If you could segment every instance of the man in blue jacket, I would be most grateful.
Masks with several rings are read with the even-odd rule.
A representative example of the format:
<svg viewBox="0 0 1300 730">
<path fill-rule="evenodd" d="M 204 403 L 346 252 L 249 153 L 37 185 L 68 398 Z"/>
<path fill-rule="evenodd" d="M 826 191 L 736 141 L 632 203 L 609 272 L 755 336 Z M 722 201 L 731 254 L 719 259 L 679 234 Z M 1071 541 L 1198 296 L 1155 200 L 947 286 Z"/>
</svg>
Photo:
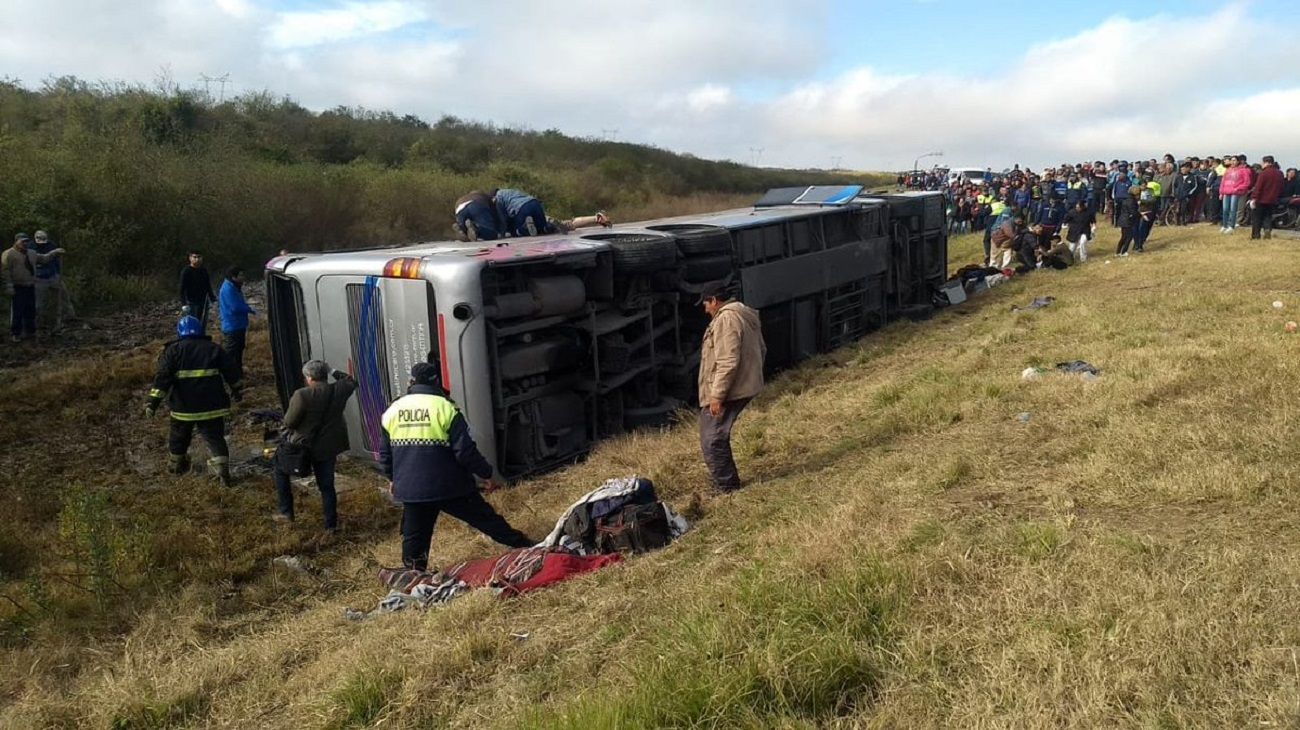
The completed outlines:
<svg viewBox="0 0 1300 730">
<path fill-rule="evenodd" d="M 242 292 L 244 277 L 242 267 L 232 266 L 227 269 L 219 294 L 219 309 L 224 348 L 235 365 L 239 380 L 243 380 L 243 358 L 246 342 L 246 335 L 249 324 L 247 315 L 256 313 L 247 303 Z"/>
<path fill-rule="evenodd" d="M 470 434 L 464 417 L 442 391 L 437 367 L 429 363 L 418 363 L 412 367 L 408 393 L 390 406 L 381 418 L 380 466 L 389 480 L 393 497 L 403 504 L 401 532 L 403 567 L 426 570 L 433 531 L 439 514 L 444 512 L 468 524 L 499 543 L 514 548 L 532 547 L 536 542 L 511 526 L 483 497 L 479 490 L 490 492 L 496 489 L 491 466 L 478 450 Z M 475 476 L 484 481 L 481 488 L 475 483 Z"/>
</svg>

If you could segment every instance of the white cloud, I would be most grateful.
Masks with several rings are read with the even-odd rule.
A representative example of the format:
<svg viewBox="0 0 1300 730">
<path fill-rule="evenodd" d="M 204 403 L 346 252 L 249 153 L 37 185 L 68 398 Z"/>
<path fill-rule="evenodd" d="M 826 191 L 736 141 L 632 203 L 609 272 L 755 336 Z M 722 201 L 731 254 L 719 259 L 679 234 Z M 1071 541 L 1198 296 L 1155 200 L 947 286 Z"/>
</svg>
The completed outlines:
<svg viewBox="0 0 1300 730">
<path fill-rule="evenodd" d="M 706 84 L 689 91 L 685 97 L 685 103 L 690 110 L 699 113 L 703 113 L 727 107 L 735 102 L 735 96 L 731 89 L 725 86 L 713 84 Z"/>
<path fill-rule="evenodd" d="M 280 12 L 268 28 L 267 36 L 271 47 L 282 49 L 307 47 L 396 30 L 428 19 L 429 14 L 420 4 L 403 0 L 383 0 L 379 2 L 348 2 L 339 7 L 309 11 Z"/>
<path fill-rule="evenodd" d="M 247 0 L 215 0 L 216 5 L 223 11 L 235 18 L 243 20 L 250 17 L 254 14 L 255 10 L 254 6 Z"/>
<path fill-rule="evenodd" d="M 1110 19 L 1055 39 L 1004 51 L 999 65 L 980 64 L 960 53 L 940 72 L 897 74 L 864 65 L 825 78 L 824 27 L 835 20 L 829 4 L 754 0 L 671 3 L 654 0 L 562 0 L 451 4 L 443 0 L 343 0 L 312 10 L 277 11 L 264 0 L 139 0 L 130 4 L 95 0 L 5 0 L 0 5 L 0 27 L 23 28 L 0 46 L 0 70 L 32 84 L 60 74 L 148 83 L 166 66 L 181 85 L 195 86 L 200 74 L 230 74 L 235 91 L 268 89 L 293 96 L 312 109 L 354 104 L 435 118 L 442 114 L 592 135 L 617 127 L 620 138 L 718 158 L 750 159 L 749 149 L 762 147 L 764 164 L 825 166 L 838 156 L 844 166 L 870 169 L 910 167 L 916 155 L 939 148 L 951 164 L 1044 164 L 1084 158 L 1235 151 L 1300 161 L 1300 140 L 1291 121 L 1300 118 L 1300 86 L 1289 71 L 1300 66 L 1300 48 L 1248 6 L 1233 4 L 1211 14 Z"/>
</svg>

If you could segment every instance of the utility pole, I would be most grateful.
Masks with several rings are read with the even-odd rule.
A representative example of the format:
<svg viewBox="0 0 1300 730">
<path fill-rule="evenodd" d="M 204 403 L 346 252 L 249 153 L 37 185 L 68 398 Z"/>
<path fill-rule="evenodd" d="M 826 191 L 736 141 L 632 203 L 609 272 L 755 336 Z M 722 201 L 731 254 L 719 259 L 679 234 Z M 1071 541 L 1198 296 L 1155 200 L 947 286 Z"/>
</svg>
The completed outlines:
<svg viewBox="0 0 1300 730">
<path fill-rule="evenodd" d="M 761 147 L 750 147 L 749 150 L 751 154 L 751 160 L 752 158 L 751 166 L 758 166 L 762 154 L 765 148 Z"/>
<path fill-rule="evenodd" d="M 831 161 L 831 170 L 834 171 L 839 170 L 842 158 L 842 156 L 832 156 Z"/>
<path fill-rule="evenodd" d="M 615 129 L 604 128 L 600 131 L 602 132 L 602 137 L 607 141 L 615 141 L 619 131 L 619 129 L 613 128 Z"/>
<path fill-rule="evenodd" d="M 919 167 L 919 160 L 928 157 L 942 157 L 944 153 L 941 150 L 936 152 L 928 152 L 918 156 L 914 161 L 914 167 L 913 169 L 914 173 L 918 171 Z"/>
<path fill-rule="evenodd" d="M 217 83 L 220 85 L 219 98 L 219 103 L 224 102 L 224 90 L 227 83 L 229 83 L 230 74 L 226 73 L 220 76 L 209 76 L 205 74 L 200 75 L 201 79 L 204 83 L 205 91 L 205 97 L 210 100 L 210 83 Z"/>
</svg>

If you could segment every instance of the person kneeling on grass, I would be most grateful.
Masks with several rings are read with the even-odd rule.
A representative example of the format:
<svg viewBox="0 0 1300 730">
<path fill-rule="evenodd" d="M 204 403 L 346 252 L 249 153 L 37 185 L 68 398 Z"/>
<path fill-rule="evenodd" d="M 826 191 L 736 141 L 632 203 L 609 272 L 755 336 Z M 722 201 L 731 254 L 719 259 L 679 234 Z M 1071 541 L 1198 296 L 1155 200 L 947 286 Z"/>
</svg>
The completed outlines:
<svg viewBox="0 0 1300 730">
<path fill-rule="evenodd" d="M 1040 237 L 1043 233 L 1040 225 L 1034 225 L 1019 235 L 1014 247 L 1017 260 L 1020 264 L 1014 268 L 1018 274 L 1024 274 L 1035 270 L 1039 265 Z"/>
<path fill-rule="evenodd" d="M 1051 236 L 1049 247 L 1039 249 L 1039 264 L 1041 268 L 1050 268 L 1058 270 L 1066 269 L 1075 262 L 1074 257 L 1069 247 L 1062 240 L 1059 235 Z"/>
</svg>

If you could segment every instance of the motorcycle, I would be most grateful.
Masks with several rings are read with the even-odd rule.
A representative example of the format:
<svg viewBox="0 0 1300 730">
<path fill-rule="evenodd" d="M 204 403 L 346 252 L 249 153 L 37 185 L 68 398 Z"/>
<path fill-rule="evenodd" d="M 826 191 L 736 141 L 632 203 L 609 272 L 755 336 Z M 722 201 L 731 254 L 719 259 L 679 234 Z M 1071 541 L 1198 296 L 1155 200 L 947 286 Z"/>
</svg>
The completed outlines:
<svg viewBox="0 0 1300 730">
<path fill-rule="evenodd" d="M 1277 229 L 1295 229 L 1300 230 L 1300 196 L 1280 199 L 1272 216 L 1272 228 Z"/>
</svg>

